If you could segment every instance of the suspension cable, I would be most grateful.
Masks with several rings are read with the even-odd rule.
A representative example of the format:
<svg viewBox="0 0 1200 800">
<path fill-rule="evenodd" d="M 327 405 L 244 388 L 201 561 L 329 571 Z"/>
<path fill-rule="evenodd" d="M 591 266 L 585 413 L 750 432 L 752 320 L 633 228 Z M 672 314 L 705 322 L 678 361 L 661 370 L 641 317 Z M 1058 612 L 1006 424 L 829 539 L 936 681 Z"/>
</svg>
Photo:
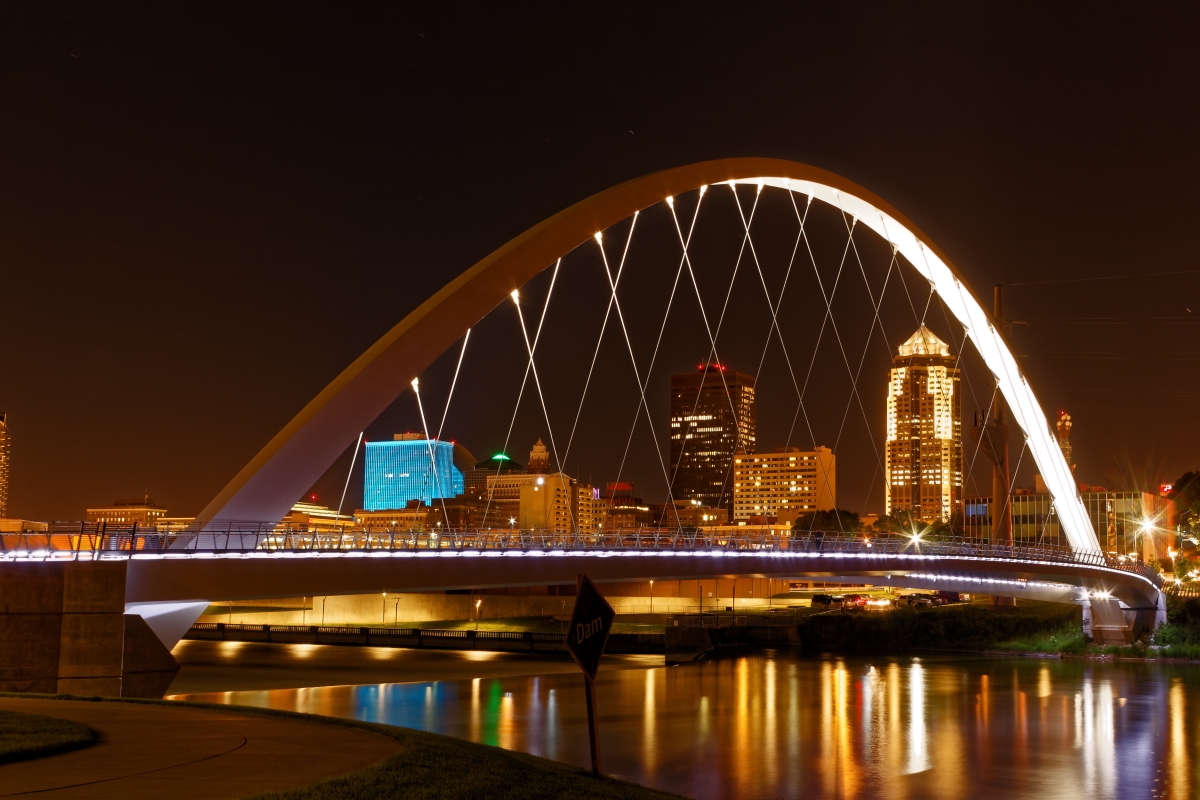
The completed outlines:
<svg viewBox="0 0 1200 800">
<path fill-rule="evenodd" d="M 339 504 L 336 516 L 340 518 L 340 514 L 343 506 L 348 487 L 356 461 L 358 451 L 361 446 L 362 441 L 365 431 L 362 431 L 357 439 L 350 467 Z"/>
<path fill-rule="evenodd" d="M 804 223 L 811 205 L 811 199 L 805 210 L 805 216 L 800 219 L 800 228 L 780 293 L 778 301 L 772 300 L 750 231 L 750 222 L 746 217 L 739 199 L 735 191 L 735 200 L 748 243 L 772 318 L 756 377 L 756 383 L 773 335 L 777 334 L 798 398 L 802 404 L 799 386 L 782 332 L 778 324 L 778 313 L 801 239 L 804 234 Z M 827 484 L 829 480 L 828 468 L 823 459 L 818 459 L 819 467 Z M 840 516 L 836 514 L 835 502 L 835 517 L 840 531 L 844 532 Z M 809 525 L 810 532 L 815 519 L 815 514 Z M 836 454 L 837 442 L 833 450 Z M 789 185 L 788 194 L 792 194 Z"/>
<path fill-rule="evenodd" d="M 433 442 L 430 438 L 419 390 L 419 378 L 414 378 L 411 383 L 417 402 L 430 460 L 430 469 L 434 476 L 435 488 L 441 501 L 444 519 L 448 530 L 451 528 L 445 501 L 445 494 L 440 483 L 440 477 L 433 449 Z"/>
<path fill-rule="evenodd" d="M 552 427 L 535 363 L 533 347 L 529 339 L 519 300 L 519 292 L 515 290 L 510 294 L 517 309 L 524 341 L 529 355 L 529 363 L 534 379 L 535 385 L 542 408 L 547 428 L 548 435 L 551 441 L 551 448 L 554 455 L 559 481 L 566 499 L 571 528 L 573 531 L 577 529 L 573 505 L 571 501 L 569 486 L 565 485 L 562 463 L 559 458 Z M 553 287 L 552 280 L 551 291 Z M 549 299 L 548 294 L 547 307 Z"/>
<path fill-rule="evenodd" d="M 688 250 L 684 248 L 683 257 L 694 289 L 701 314 L 710 342 L 710 350 L 706 362 L 711 363 L 714 358 L 720 363 L 720 358 L 716 346 L 716 338 L 725 315 L 739 266 L 745 250 L 745 239 L 735 264 L 718 323 L 718 329 L 715 335 L 709 322 Z M 735 453 L 741 438 L 741 421 L 732 403 L 732 399 L 722 371 L 718 370 L 729 403 L 733 421 L 738 427 L 738 439 L 735 445 Z M 687 437 L 681 428 L 681 442 L 680 457 L 673 469 L 671 483 L 673 484 L 686 452 Z M 685 242 L 673 203 L 670 199 L 667 204 L 670 208 L 676 231 L 681 245 Z M 707 369 L 701 378 L 701 382 L 693 408 L 692 414 L 694 418 L 707 375 Z M 758 194 L 750 216 L 752 221 L 758 202 Z M 719 502 L 724 499 L 724 486 L 719 498 Z M 758 191 L 761 195 L 761 184 Z"/>
<path fill-rule="evenodd" d="M 651 435 L 664 476 L 666 480 L 667 472 L 653 424 L 653 418 L 649 409 L 645 394 L 645 387 L 642 381 L 641 374 L 631 342 L 619 300 L 616 296 L 616 287 L 604 248 L 602 234 L 598 232 L 594 237 L 600 249 L 607 279 L 613 294 L 613 301 L 630 357 L 635 379 L 639 389 L 640 402 L 639 411 L 644 408 L 651 431 Z M 667 488 L 668 498 L 668 503 L 674 503 L 669 483 Z M 618 484 L 624 465 L 624 457 L 617 475 Z M 627 456 L 629 447 L 628 442 L 625 450 Z M 634 429 L 636 429 L 637 416 L 635 416 Z M 632 441 L 633 430 L 631 430 L 630 441 Z"/>
<path fill-rule="evenodd" d="M 451 401 L 462 364 L 471 331 L 469 327 L 464 336 L 462 345 L 448 396 L 447 397 L 442 419 L 438 430 L 437 439 L 440 440 L 444 427 Z"/>
<path fill-rule="evenodd" d="M 564 454 L 564 460 L 568 460 L 573 444 L 584 403 L 590 387 L 591 380 L 614 304 L 616 289 L 622 277 L 634 229 L 640 212 L 635 212 L 631 221 L 620 263 L 618 267 L 616 277 L 610 285 L 610 294 L 601 327 L 599 332 L 583 390 L 581 394 L 571 431 Z"/>
<path fill-rule="evenodd" d="M 530 372 L 532 360 L 532 354 L 526 364 L 524 375 L 513 412 L 502 452 L 507 453 L 508 448 Z M 562 259 L 560 257 L 555 264 L 550 286 L 546 298 L 533 343 L 533 351 L 535 351 L 540 340 L 540 336 Z M 488 492 L 488 498 L 484 510 L 483 521 L 486 522 L 494 494 L 494 482 Z M 497 466 L 496 479 L 498 480 L 503 469 L 502 460 Z M 524 337 L 524 325 L 522 321 L 522 331 Z"/>
</svg>

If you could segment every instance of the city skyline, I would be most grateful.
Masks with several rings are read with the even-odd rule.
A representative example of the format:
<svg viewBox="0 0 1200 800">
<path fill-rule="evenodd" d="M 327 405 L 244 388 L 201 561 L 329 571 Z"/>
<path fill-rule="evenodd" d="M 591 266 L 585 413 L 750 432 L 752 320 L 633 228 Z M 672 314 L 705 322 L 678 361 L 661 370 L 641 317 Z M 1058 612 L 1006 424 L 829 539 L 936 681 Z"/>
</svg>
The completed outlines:
<svg viewBox="0 0 1200 800">
<path fill-rule="evenodd" d="M 1066 407 L 1089 434 L 1073 442 L 1079 482 L 1108 485 L 1169 483 L 1187 469 L 1200 424 L 1186 409 L 1199 390 L 1188 366 L 1198 279 L 1185 262 L 1193 248 L 1186 191 L 1200 167 L 1171 110 L 1192 93 L 1168 48 L 1139 34 L 1076 36 L 1082 20 L 1064 8 L 1046 12 L 1040 31 L 1056 43 L 1019 59 L 980 9 L 898 11 L 888 24 L 926 37 L 951 60 L 917 59 L 899 37 L 868 28 L 847 8 L 828 21 L 840 34 L 818 42 L 804 70 L 787 56 L 803 14 L 778 8 L 752 40 L 759 66 L 700 63 L 679 82 L 641 61 L 602 67 L 615 23 L 598 19 L 565 55 L 564 70 L 601 89 L 602 101 L 583 103 L 529 57 L 495 66 L 436 11 L 403 20 L 382 9 L 374 29 L 404 32 L 365 49 L 332 42 L 305 65 L 292 62 L 289 28 L 246 11 L 176 10 L 188 23 L 146 20 L 131 28 L 99 15 L 74 22 L 90 34 L 82 48 L 57 24 L 21 46 L 31 68 L 4 89 L 13 124 L 1 134 L 7 151 L 24 153 L 0 193 L 14 223 L 2 242 L 9 335 L 0 399 L 12 438 L 9 515 L 39 519 L 78 519 L 89 505 L 149 491 L 173 509 L 194 514 L 312 397 L 382 333 L 492 248 L 589 193 L 668 166 L 737 153 L 761 153 L 816 163 L 879 191 L 931 233 L 978 291 L 1006 283 L 1013 346 L 1046 411 Z M 667 13 L 653 12 L 639 34 L 664 45 L 658 57 L 681 64 L 694 52 Z M 824 122 L 814 127 L 804 104 L 782 107 L 759 75 L 811 85 Z M 205 84 L 191 55 L 233 30 L 245 33 L 227 52 L 230 68 Z M 481 11 L 487 30 L 510 31 L 523 53 L 548 40 L 546 23 L 513 25 L 495 11 Z M 971 102 L 951 118 L 941 97 L 1019 99 L 1001 119 Z M 762 408 L 759 423 L 768 440 L 785 445 L 792 412 Z M 415 427 L 410 410 L 396 406 L 367 435 L 373 439 Z M 848 464 L 876 460 L 866 437 L 853 430 L 837 449 Z M 845 96 L 846 80 L 868 85 L 881 68 L 896 76 L 865 102 Z M 94 80 L 128 88 L 127 106 L 92 103 Z M 340 495 L 352 441 L 344 458 L 313 489 L 324 498 Z M 495 108 L 484 98 L 531 80 L 528 98 Z M 773 109 L 763 125 L 737 114 L 703 113 L 728 105 Z M 153 326 L 113 313 L 134 291 Z M 857 505 L 869 490 L 844 470 L 841 496 Z M 506 423 L 487 423 L 501 441 L 464 431 L 480 449 L 500 449 Z M 751 47 L 747 31 L 721 31 L 718 41 Z M 957 333 L 934 313 L 927 321 L 946 342 Z M 825 309 L 780 309 L 788 325 Z M 648 485 L 658 464 L 646 453 L 638 484 Z M 1095 55 L 1116 50 L 1137 55 L 1118 66 Z M 1146 369 L 1161 377 L 1162 391 L 1143 393 Z M 759 353 L 747 352 L 723 360 L 754 366 Z M 478 84 L 456 80 L 457 68 L 482 76 Z M 425 71 L 420 92 L 408 78 L 415 65 Z M 703 348 L 676 359 L 679 368 L 704 356 Z M 312 108 L 311 124 L 295 124 L 299 108 Z M 1151 97 L 1110 88 L 1152 86 Z M 313 102 L 312 85 L 338 87 Z M 380 64 L 365 65 L 366 52 L 382 53 Z M 851 41 L 862 58 L 841 57 Z M 1151 212 L 1133 197 L 1155 197 Z M 153 390 L 124 391 L 125 380 Z M 1094 280 L 1144 274 L 1146 280 Z M 495 113 L 470 113 L 472 101 Z M 155 67 L 128 74 L 132 62 Z M 890 129 L 885 147 L 873 131 Z"/>
</svg>

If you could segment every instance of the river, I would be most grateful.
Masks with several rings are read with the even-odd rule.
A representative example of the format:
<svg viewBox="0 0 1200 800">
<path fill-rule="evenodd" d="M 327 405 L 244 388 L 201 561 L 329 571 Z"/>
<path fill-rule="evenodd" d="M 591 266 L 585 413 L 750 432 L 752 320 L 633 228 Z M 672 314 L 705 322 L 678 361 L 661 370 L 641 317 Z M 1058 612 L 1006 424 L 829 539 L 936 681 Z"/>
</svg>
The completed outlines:
<svg viewBox="0 0 1200 800">
<path fill-rule="evenodd" d="M 606 773 L 696 798 L 1006 798 L 1190 798 L 1197 795 L 1200 735 L 1200 667 L 1070 660 L 936 655 L 867 658 L 807 657 L 785 651 L 766 651 L 679 667 L 662 667 L 660 658 L 612 659 L 603 666 L 596 686 L 602 753 Z M 268 707 L 360 719 L 436 732 L 586 766 L 588 749 L 582 679 L 571 663 L 560 659 L 292 645 L 250 645 L 229 650 L 228 643 L 187 642 L 176 653 L 185 667 L 172 690 L 178 699 Z M 304 672 L 322 657 L 342 665 L 332 673 L 347 685 L 297 686 L 292 673 L 328 682 L 330 675 Z M 250 687 L 232 691 L 197 691 L 226 685 Z"/>
</svg>

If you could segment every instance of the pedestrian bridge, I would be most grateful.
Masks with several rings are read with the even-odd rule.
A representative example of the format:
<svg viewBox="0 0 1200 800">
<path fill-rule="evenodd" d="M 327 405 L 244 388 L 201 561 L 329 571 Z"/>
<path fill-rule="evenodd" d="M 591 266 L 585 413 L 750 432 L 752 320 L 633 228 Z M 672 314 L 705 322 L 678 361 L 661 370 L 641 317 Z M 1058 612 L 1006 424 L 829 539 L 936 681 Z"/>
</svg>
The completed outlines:
<svg viewBox="0 0 1200 800">
<path fill-rule="evenodd" d="M 1120 607 L 1139 617 L 1138 627 L 1157 624 L 1163 615 L 1161 575 L 1137 561 L 1055 545 L 1007 545 L 961 537 L 935 539 L 895 534 L 866 535 L 829 532 L 726 534 L 652 529 L 586 534 L 514 531 L 431 533 L 348 530 L 331 533 L 230 527 L 225 531 L 167 534 L 108 529 L 7 536 L 0 563 L 43 561 L 126 561 L 126 608 L 145 617 L 165 641 L 178 636 L 155 624 L 154 617 L 168 612 L 176 620 L 168 626 L 181 634 L 211 601 L 326 595 L 574 584 L 580 572 L 597 581 L 683 580 L 736 577 L 791 578 L 963 592 L 1080 604 L 1089 608 Z M 1107 624 L 1122 624 L 1112 613 Z"/>
</svg>

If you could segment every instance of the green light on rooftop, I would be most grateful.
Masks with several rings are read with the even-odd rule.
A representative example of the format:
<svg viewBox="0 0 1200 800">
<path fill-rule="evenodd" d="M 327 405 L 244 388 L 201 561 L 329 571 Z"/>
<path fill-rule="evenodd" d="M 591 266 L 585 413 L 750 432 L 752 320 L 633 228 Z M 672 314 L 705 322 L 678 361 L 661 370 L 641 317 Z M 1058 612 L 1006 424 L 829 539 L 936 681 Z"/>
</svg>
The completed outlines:
<svg viewBox="0 0 1200 800">
<path fill-rule="evenodd" d="M 506 455 L 502 453 L 493 456 L 493 460 L 512 460 Z"/>
</svg>

